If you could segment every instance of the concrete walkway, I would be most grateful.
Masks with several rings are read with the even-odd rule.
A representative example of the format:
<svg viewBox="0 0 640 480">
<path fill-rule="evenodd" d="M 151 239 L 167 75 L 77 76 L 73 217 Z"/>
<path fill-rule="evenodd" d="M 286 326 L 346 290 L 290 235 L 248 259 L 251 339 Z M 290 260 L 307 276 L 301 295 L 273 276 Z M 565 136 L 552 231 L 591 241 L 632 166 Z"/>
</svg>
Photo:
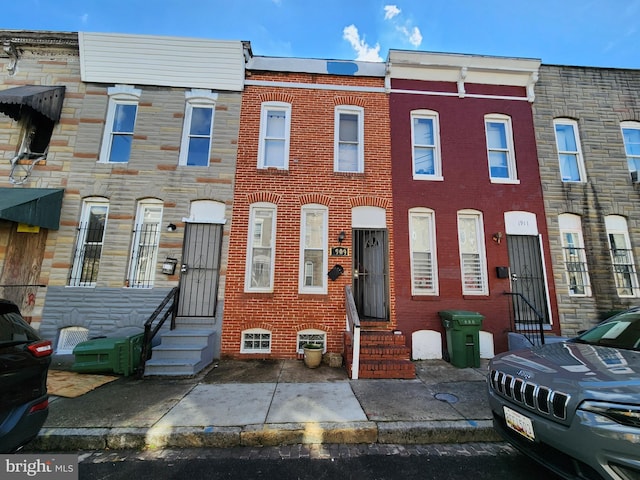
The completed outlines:
<svg viewBox="0 0 640 480">
<path fill-rule="evenodd" d="M 316 369 L 309 369 L 299 360 L 253 360 L 247 361 L 221 360 L 197 376 L 188 378 L 144 378 L 123 377 L 76 398 L 52 397 L 49 416 L 38 438 L 27 447 L 33 451 L 72 451 L 83 450 L 206 447 L 268 446 L 288 444 L 347 443 L 419 444 L 500 441 L 491 424 L 491 415 L 486 396 L 485 363 L 479 368 L 457 368 L 441 360 L 416 361 L 417 378 L 413 380 L 349 380 L 344 368 L 334 368 L 324 365 Z M 69 367 L 54 358 L 52 369 Z"/>
</svg>

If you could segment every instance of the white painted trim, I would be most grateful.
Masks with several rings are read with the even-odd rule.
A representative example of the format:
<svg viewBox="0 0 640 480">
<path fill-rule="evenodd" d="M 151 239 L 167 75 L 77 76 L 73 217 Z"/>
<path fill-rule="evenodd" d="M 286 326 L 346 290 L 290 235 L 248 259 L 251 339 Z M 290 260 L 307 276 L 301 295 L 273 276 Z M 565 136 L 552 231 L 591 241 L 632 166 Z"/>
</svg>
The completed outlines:
<svg viewBox="0 0 640 480">
<path fill-rule="evenodd" d="M 398 89 L 391 88 L 390 93 L 425 95 L 451 97 L 461 97 L 458 93 L 447 92 L 427 91 L 420 90 Z M 491 99 L 526 101 L 530 101 L 528 97 L 505 96 L 501 95 L 473 94 L 465 93 L 463 98 Z"/>
<path fill-rule="evenodd" d="M 315 83 L 307 83 L 274 81 L 258 80 L 245 80 L 245 86 L 275 87 L 280 88 L 316 89 L 321 90 L 351 91 L 369 93 L 385 93 L 386 89 L 382 87 L 347 86 L 343 85 L 321 84 Z"/>
</svg>

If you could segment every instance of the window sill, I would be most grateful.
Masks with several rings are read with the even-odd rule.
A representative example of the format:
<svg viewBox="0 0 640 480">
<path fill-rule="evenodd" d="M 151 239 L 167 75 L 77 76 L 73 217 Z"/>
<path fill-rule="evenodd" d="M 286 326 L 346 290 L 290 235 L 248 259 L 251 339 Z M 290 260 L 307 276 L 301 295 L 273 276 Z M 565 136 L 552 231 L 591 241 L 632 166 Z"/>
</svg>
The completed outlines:
<svg viewBox="0 0 640 480">
<path fill-rule="evenodd" d="M 442 176 L 438 176 L 432 175 L 434 176 L 420 175 L 414 175 L 412 180 L 419 181 L 444 181 L 444 177 Z"/>
<path fill-rule="evenodd" d="M 468 300 L 488 300 L 490 299 L 490 295 L 486 293 L 482 294 L 475 295 L 467 294 L 463 294 L 463 299 Z"/>
<path fill-rule="evenodd" d="M 494 178 L 490 178 L 491 183 L 496 184 L 518 185 L 521 183 L 519 179 L 506 179 Z"/>
<path fill-rule="evenodd" d="M 257 173 L 259 174 L 274 175 L 289 175 L 289 170 L 284 168 L 268 167 L 269 168 L 262 167 L 258 167 L 257 169 Z"/>
</svg>

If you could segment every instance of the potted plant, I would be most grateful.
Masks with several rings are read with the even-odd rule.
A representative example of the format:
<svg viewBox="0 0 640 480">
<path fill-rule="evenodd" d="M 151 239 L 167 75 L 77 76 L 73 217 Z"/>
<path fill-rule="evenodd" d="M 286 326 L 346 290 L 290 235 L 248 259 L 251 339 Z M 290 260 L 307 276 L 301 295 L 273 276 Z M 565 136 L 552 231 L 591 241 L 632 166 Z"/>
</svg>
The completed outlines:
<svg viewBox="0 0 640 480">
<path fill-rule="evenodd" d="M 310 343 L 303 344 L 304 360 L 305 365 L 309 368 L 316 368 L 321 365 L 323 348 L 322 344 Z"/>
</svg>

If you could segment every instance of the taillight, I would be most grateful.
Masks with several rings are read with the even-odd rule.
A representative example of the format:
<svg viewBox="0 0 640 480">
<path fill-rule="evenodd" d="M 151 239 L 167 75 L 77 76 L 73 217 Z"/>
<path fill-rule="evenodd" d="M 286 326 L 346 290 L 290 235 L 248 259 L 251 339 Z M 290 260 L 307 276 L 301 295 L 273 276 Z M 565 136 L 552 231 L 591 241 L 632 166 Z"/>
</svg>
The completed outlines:
<svg viewBox="0 0 640 480">
<path fill-rule="evenodd" d="M 33 413 L 47 409 L 49 404 L 49 400 L 47 399 L 37 404 L 32 406 L 29 411 L 30 414 Z"/>
<path fill-rule="evenodd" d="M 44 357 L 48 356 L 52 354 L 52 344 L 50 340 L 47 340 L 31 344 L 27 347 L 30 352 L 36 357 Z"/>
</svg>

